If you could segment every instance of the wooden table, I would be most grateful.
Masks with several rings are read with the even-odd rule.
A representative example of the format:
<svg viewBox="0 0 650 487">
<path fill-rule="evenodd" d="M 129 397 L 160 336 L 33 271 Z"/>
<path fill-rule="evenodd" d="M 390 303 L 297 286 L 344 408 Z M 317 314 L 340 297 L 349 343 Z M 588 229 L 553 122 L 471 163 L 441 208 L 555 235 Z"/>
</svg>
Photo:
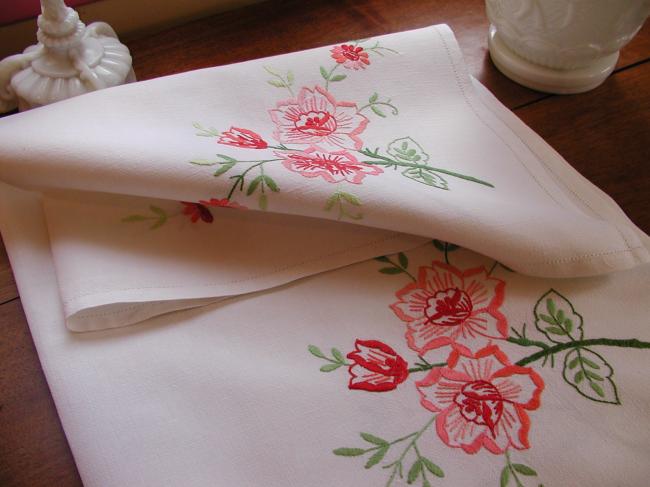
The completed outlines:
<svg viewBox="0 0 650 487">
<path fill-rule="evenodd" d="M 241 61 L 440 23 L 447 23 L 454 30 L 472 74 L 484 84 L 506 105 L 553 146 L 581 173 L 612 196 L 645 232 L 650 233 L 650 26 L 646 25 L 632 42 L 623 51 L 616 71 L 602 86 L 587 94 L 568 96 L 551 96 L 523 88 L 501 75 L 491 63 L 486 47 L 487 23 L 483 0 L 282 0 L 267 2 L 205 19 L 145 38 L 127 41 L 134 58 L 134 67 L 140 80 L 206 67 Z M 33 345 L 4 248 L 0 241 L 0 486 L 58 487 L 77 486 L 81 484 Z"/>
</svg>

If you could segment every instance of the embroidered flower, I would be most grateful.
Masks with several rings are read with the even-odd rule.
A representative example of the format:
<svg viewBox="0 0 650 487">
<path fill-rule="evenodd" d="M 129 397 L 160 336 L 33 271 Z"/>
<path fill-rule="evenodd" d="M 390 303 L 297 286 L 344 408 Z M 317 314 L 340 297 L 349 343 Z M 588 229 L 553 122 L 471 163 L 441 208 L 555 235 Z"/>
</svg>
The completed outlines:
<svg viewBox="0 0 650 487">
<path fill-rule="evenodd" d="M 308 178 L 321 177 L 327 181 L 333 183 L 345 181 L 359 185 L 365 176 L 382 174 L 383 170 L 379 167 L 360 162 L 351 154 L 347 151 L 343 150 L 332 152 L 326 151 L 316 146 L 312 146 L 304 151 L 275 152 L 277 156 L 285 160 L 281 163 L 289 170 Z"/>
<path fill-rule="evenodd" d="M 202 205 L 214 207 L 219 207 L 235 209 L 246 210 L 246 207 L 237 203 L 226 198 L 222 199 L 211 198 L 210 200 L 201 200 L 200 202 Z"/>
<path fill-rule="evenodd" d="M 375 340 L 356 340 L 355 342 L 355 351 L 349 353 L 346 357 L 354 362 L 349 368 L 350 378 L 348 389 L 357 389 L 375 392 L 381 392 L 393 390 L 408 377 L 408 363 L 390 347 L 382 342 Z"/>
<path fill-rule="evenodd" d="M 280 143 L 305 144 L 326 144 L 344 147 L 351 146 L 355 149 L 361 149 L 363 143 L 357 136 L 364 131 L 369 120 L 357 112 L 357 105 L 352 102 L 337 101 L 329 92 L 317 86 L 314 90 L 303 87 L 296 98 L 277 103 L 276 108 L 268 111 L 276 127 L 273 135 Z"/>
<path fill-rule="evenodd" d="M 236 127 L 232 127 L 227 131 L 222 133 L 217 142 L 221 144 L 239 147 L 241 148 L 260 149 L 264 149 L 268 147 L 267 142 L 263 140 L 260 135 L 250 130 Z"/>
<path fill-rule="evenodd" d="M 192 223 L 196 223 L 200 219 L 206 223 L 212 223 L 214 218 L 212 214 L 208 208 L 204 204 L 200 203 L 187 202 L 181 201 L 182 205 L 184 205 L 183 214 L 188 215 Z"/>
<path fill-rule="evenodd" d="M 343 45 L 336 46 L 331 49 L 332 57 L 337 63 L 342 64 L 344 68 L 357 70 L 360 69 L 365 69 L 366 65 L 370 65 L 369 54 L 362 47 L 346 44 L 341 44 Z"/>
<path fill-rule="evenodd" d="M 520 450 L 529 448 L 528 436 L 530 421 L 526 411 L 538 409 L 541 395 L 544 385 L 542 378 L 530 368 L 512 365 L 504 353 L 497 346 L 487 346 L 471 356 L 464 356 L 453 350 L 446 367 L 433 368 L 423 380 L 415 383 L 421 395 L 421 403 L 425 408 L 438 414 L 436 418 L 437 433 L 445 444 L 451 447 L 459 447 L 468 453 L 475 453 L 483 447 L 495 454 L 501 454 L 510 446 Z"/>
<path fill-rule="evenodd" d="M 491 339 L 506 339 L 508 334 L 506 317 L 498 310 L 504 299 L 504 281 L 488 276 L 484 267 L 461 271 L 450 265 L 434 262 L 431 267 L 420 267 L 417 282 L 408 285 L 395 294 L 399 300 L 390 307 L 399 318 L 407 324 L 406 338 L 411 348 L 421 354 L 429 350 L 450 345 L 463 353 L 468 354 L 488 344 Z"/>
</svg>

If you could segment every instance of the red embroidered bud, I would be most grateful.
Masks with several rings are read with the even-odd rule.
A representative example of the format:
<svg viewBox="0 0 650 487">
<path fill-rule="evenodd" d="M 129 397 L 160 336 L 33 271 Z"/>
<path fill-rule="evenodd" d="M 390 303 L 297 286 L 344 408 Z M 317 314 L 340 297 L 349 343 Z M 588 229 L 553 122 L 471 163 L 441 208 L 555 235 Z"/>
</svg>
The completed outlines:
<svg viewBox="0 0 650 487">
<path fill-rule="evenodd" d="M 350 379 L 348 389 L 359 389 L 374 392 L 381 392 L 393 390 L 408 377 L 408 363 L 388 345 L 376 340 L 361 340 L 357 339 L 355 343 L 355 350 L 346 356 L 354 362 L 349 368 Z"/>
<path fill-rule="evenodd" d="M 260 135 L 250 130 L 235 127 L 231 127 L 228 131 L 222 133 L 218 140 L 218 143 L 242 148 L 259 149 L 266 149 L 268 146 L 267 142 L 263 140 Z"/>
</svg>

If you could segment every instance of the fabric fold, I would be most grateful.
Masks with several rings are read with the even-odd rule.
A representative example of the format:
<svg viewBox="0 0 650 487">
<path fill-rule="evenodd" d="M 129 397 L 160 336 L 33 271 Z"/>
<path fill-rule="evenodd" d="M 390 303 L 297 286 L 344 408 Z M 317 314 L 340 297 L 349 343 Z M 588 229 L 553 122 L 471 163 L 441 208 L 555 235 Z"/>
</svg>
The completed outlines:
<svg viewBox="0 0 650 487">
<path fill-rule="evenodd" d="M 369 258 L 412 248 L 429 239 L 451 242 L 490 257 L 519 273 L 549 277 L 573 277 L 603 274 L 633 267 L 649 260 L 649 240 L 607 195 L 598 190 L 468 75 L 452 33 L 445 25 L 421 29 L 216 68 L 206 69 L 100 91 L 0 120 L 0 179 L 12 185 L 41 191 L 68 328 L 81 331 L 121 326 L 175 310 L 199 306 L 230 296 L 262 290 Z"/>
</svg>

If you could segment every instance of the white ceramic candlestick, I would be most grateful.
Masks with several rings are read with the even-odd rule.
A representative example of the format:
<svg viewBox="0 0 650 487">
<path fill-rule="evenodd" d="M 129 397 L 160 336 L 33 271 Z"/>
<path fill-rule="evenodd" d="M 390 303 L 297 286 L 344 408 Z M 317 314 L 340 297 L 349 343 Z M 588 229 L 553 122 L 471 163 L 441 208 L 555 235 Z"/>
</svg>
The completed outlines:
<svg viewBox="0 0 650 487">
<path fill-rule="evenodd" d="M 542 91 L 563 94 L 585 92 L 601 84 L 615 67 L 621 48 L 630 41 L 642 26 L 650 11 L 650 0 L 486 0 L 486 11 L 491 24 L 489 34 L 489 50 L 493 61 L 500 71 L 518 83 Z"/>
<path fill-rule="evenodd" d="M 9 111 L 17 106 L 21 111 L 51 103 L 92 91 L 121 84 L 135 80 L 128 48 L 120 43 L 113 29 L 107 23 L 97 22 L 86 26 L 80 20 L 76 11 L 66 6 L 63 0 L 41 0 L 42 13 L 38 18 L 38 44 L 29 47 L 21 54 L 8 57 L 0 62 L 0 111 Z"/>
</svg>

